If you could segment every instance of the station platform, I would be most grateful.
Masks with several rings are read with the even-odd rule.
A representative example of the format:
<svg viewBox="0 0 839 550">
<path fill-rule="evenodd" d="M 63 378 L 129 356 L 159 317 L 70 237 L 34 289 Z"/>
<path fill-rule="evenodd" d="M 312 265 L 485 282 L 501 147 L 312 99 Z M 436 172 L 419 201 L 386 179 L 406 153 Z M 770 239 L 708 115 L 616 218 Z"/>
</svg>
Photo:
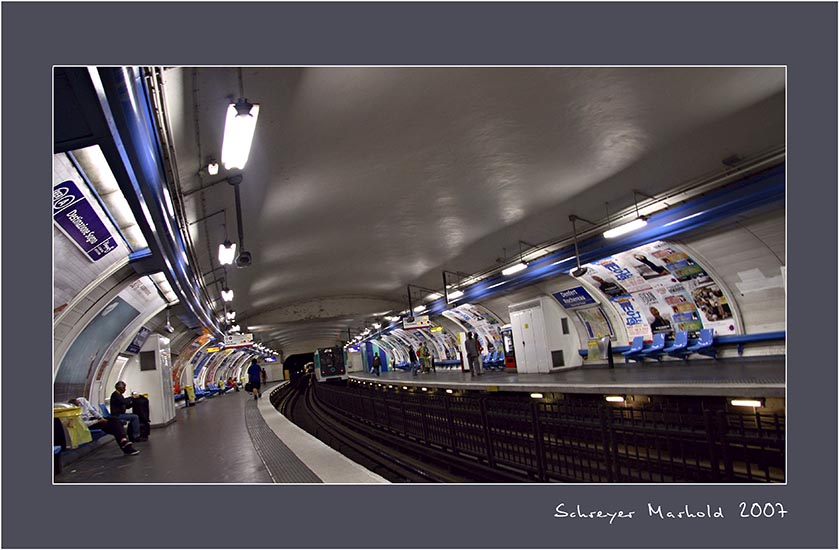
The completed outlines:
<svg viewBox="0 0 839 550">
<path fill-rule="evenodd" d="M 66 467 L 54 479 L 54 483 L 100 484 L 114 483 L 161 484 L 188 484 L 355 483 L 388 483 L 385 479 L 350 460 L 290 422 L 271 405 L 267 395 L 279 384 L 269 384 L 263 389 L 263 399 L 254 400 L 250 393 L 232 391 L 177 410 L 176 421 L 164 427 L 153 429 L 148 441 L 133 444 L 142 452 L 135 456 L 123 456 L 111 436 L 106 436 L 110 441 Z"/>
<path fill-rule="evenodd" d="M 438 369 L 434 372 L 412 376 L 411 372 L 398 370 L 382 372 L 380 376 L 362 372 L 349 372 L 349 378 L 360 381 L 386 383 L 398 382 L 403 385 L 486 391 L 496 391 L 668 395 L 722 396 L 731 397 L 785 397 L 785 357 L 768 357 L 708 360 L 650 362 L 628 365 L 616 364 L 614 369 L 598 366 L 585 367 L 544 374 L 517 373 L 513 371 L 485 371 L 482 375 L 473 377 L 459 369 Z"/>
</svg>

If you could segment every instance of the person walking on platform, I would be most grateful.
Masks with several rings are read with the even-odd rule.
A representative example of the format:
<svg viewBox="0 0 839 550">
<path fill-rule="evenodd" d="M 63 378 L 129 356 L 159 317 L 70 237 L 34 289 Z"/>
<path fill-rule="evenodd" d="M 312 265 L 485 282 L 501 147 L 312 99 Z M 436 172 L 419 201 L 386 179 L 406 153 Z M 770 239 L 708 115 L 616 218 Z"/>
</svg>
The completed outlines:
<svg viewBox="0 0 839 550">
<path fill-rule="evenodd" d="M 115 385 L 115 390 L 110 397 L 110 413 L 121 422 L 129 422 L 128 437 L 131 442 L 142 441 L 146 441 L 147 438 L 141 436 L 139 415 L 127 413 L 127 408 L 133 408 L 133 397 L 124 398 L 123 395 L 126 390 L 126 383 L 123 381 L 118 381 Z"/>
<path fill-rule="evenodd" d="M 478 371 L 479 355 L 477 339 L 473 338 L 473 335 L 470 331 L 467 335 L 465 344 L 466 352 L 470 370 L 470 376 L 474 377 L 476 374 L 480 374 Z"/>
<path fill-rule="evenodd" d="M 72 404 L 81 408 L 81 419 L 89 429 L 99 429 L 108 434 L 113 435 L 123 453 L 127 455 L 134 455 L 139 454 L 139 450 L 135 449 L 127 437 L 121 421 L 114 416 L 104 417 L 90 404 L 88 400 L 82 397 L 78 397 L 69 401 Z"/>
<path fill-rule="evenodd" d="M 254 398 L 256 401 L 261 395 L 261 390 L 262 370 L 259 365 L 257 359 L 253 357 L 252 362 L 247 371 L 248 376 Z"/>
<path fill-rule="evenodd" d="M 377 377 L 380 376 L 381 360 L 378 353 L 375 353 L 372 362 L 372 371 Z"/>
<path fill-rule="evenodd" d="M 418 369 L 419 365 L 417 356 L 411 344 L 408 347 L 408 354 L 411 367 L 412 376 L 418 376 Z"/>
</svg>

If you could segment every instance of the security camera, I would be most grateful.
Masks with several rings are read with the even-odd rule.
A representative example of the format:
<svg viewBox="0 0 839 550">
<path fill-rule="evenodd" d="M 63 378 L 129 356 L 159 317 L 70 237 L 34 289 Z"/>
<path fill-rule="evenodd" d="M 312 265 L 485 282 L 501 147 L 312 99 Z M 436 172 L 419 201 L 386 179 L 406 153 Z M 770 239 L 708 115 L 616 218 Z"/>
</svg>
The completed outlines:
<svg viewBox="0 0 839 550">
<path fill-rule="evenodd" d="M 236 263 L 237 267 L 242 268 L 250 266 L 252 263 L 252 256 L 250 252 L 246 251 L 242 251 L 236 259 Z"/>
<path fill-rule="evenodd" d="M 168 324 L 163 327 L 165 331 L 166 331 L 169 333 L 174 333 L 175 331 L 174 327 L 173 327 L 169 324 Z"/>
</svg>

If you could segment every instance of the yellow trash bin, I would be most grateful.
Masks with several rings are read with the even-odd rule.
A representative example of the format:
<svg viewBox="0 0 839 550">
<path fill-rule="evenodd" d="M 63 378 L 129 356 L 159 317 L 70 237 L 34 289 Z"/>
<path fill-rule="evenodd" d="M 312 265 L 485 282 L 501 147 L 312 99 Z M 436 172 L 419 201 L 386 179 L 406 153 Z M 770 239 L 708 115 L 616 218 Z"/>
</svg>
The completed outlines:
<svg viewBox="0 0 839 550">
<path fill-rule="evenodd" d="M 192 385 L 188 385 L 183 388 L 185 389 L 187 393 L 187 397 L 190 401 L 194 401 L 196 400 L 194 388 Z"/>
<path fill-rule="evenodd" d="M 81 419 L 81 408 L 79 407 L 58 405 L 54 407 L 54 418 L 60 422 L 64 431 L 66 448 L 74 449 L 93 440 L 89 429 Z"/>
</svg>

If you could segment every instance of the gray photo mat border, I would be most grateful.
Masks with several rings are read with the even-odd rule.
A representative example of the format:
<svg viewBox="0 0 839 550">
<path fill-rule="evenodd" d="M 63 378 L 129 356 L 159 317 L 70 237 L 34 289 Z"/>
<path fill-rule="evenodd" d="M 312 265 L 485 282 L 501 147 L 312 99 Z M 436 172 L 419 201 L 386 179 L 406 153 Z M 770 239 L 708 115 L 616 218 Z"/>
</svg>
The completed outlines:
<svg viewBox="0 0 839 550">
<path fill-rule="evenodd" d="M 836 413 L 824 410 L 835 405 L 836 284 L 818 285 L 820 309 L 801 296 L 812 270 L 795 269 L 823 256 L 832 259 L 836 246 L 837 9 L 835 3 L 585 4 L 432 3 L 426 4 L 187 3 L 5 3 L 2 7 L 4 161 L 2 168 L 3 360 L 3 548 L 260 548 L 264 547 L 323 548 L 555 548 L 836 548 Z M 52 66 L 85 64 L 242 65 L 787 65 L 788 69 L 788 239 L 788 337 L 788 483 L 782 486 L 389 486 L 53 486 L 46 430 L 38 415 L 49 407 L 51 353 L 36 339 L 51 336 L 52 231 L 47 186 L 36 183 L 50 168 L 52 124 Z M 560 502 L 589 509 L 639 511 L 633 520 L 558 520 L 552 515 Z M 661 520 L 646 516 L 648 501 L 667 509 L 723 507 L 724 520 Z M 783 519 L 740 519 L 738 503 L 782 503 L 789 512 Z M 245 9 L 249 25 L 244 33 L 230 32 L 223 24 L 242 16 Z M 33 374 L 13 374 L 15 368 L 32 369 Z M 94 520 L 85 502 L 95 504 Z"/>
</svg>

